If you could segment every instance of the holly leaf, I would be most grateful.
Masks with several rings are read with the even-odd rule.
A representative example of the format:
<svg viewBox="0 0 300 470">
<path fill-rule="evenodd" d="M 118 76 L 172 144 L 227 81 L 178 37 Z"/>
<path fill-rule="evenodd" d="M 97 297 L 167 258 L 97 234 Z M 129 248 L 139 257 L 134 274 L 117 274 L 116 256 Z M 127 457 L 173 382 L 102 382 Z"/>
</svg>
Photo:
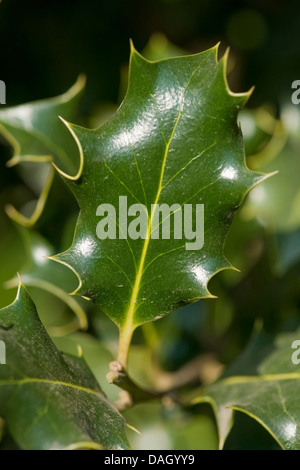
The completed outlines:
<svg viewBox="0 0 300 470">
<path fill-rule="evenodd" d="M 265 172 L 278 171 L 278 175 L 268 181 L 262 186 L 253 190 L 243 210 L 243 215 L 248 218 L 256 218 L 270 233 L 283 232 L 290 232 L 300 228 L 300 219 L 299 204 L 300 200 L 299 179 L 297 176 L 300 170 L 300 141 L 299 137 L 300 123 L 300 113 L 296 105 L 288 104 L 282 107 L 281 114 L 281 118 L 278 122 L 275 129 L 274 135 L 269 144 L 263 151 L 252 157 L 249 163 L 251 167 Z"/>
<path fill-rule="evenodd" d="M 300 371 L 297 348 L 294 342 L 298 341 L 299 348 L 300 329 L 292 333 L 284 333 L 274 339 L 269 337 L 261 332 L 256 332 L 245 351 L 227 370 L 217 382 L 207 387 L 194 403 L 207 402 L 211 404 L 216 417 L 219 434 L 219 445 L 222 449 L 233 424 L 235 411 L 245 413 L 258 422 L 268 431 L 283 449 L 300 450 L 300 435 L 299 431 L 300 409 L 298 397 L 298 388 L 300 384 Z"/>
<path fill-rule="evenodd" d="M 266 107 L 262 106 L 255 109 L 247 109 L 242 110 L 239 116 L 244 140 L 245 151 L 250 168 L 257 169 L 262 166 L 262 162 L 266 163 L 273 159 L 284 144 L 285 140 L 284 132 L 280 120 L 277 120 L 271 110 Z"/>
<path fill-rule="evenodd" d="M 53 295 L 69 308 L 75 315 L 75 319 L 63 325 L 53 325 L 53 319 L 48 318 L 46 319 L 44 313 L 42 317 L 47 321 L 48 331 L 53 336 L 59 336 L 81 329 L 86 330 L 88 326 L 87 316 L 78 299 L 71 296 L 67 293 L 74 289 L 74 279 L 76 284 L 76 278 L 71 271 L 50 261 L 48 257 L 55 252 L 54 247 L 42 236 L 39 233 L 24 227 L 18 226 L 27 259 L 25 264 L 19 271 L 23 283 L 29 291 L 41 312 L 43 306 L 39 307 L 40 296 L 35 297 L 31 291 L 32 288 L 40 289 Z M 16 276 L 5 283 L 4 285 L 7 289 L 18 287 L 20 279 Z M 48 314 L 51 313 L 53 318 L 53 312 L 48 310 Z M 55 312 L 59 314 L 63 312 Z"/>
<path fill-rule="evenodd" d="M 6 347 L 6 365 L 0 365 L 0 415 L 5 421 L 11 436 L 22 449 L 37 450 L 88 448 L 86 449 L 128 449 L 124 419 L 106 399 L 96 380 L 82 357 L 69 356 L 59 352 L 49 337 L 39 319 L 35 306 L 24 287 L 20 284 L 17 297 L 14 303 L 0 311 L 0 340 L 4 342 Z"/>
<path fill-rule="evenodd" d="M 85 78 L 81 75 L 75 84 L 65 94 L 49 99 L 36 101 L 12 107 L 1 109 L 0 114 L 0 132 L 13 148 L 14 152 L 13 156 L 7 163 L 9 167 L 23 163 L 42 163 L 47 164 L 38 174 L 38 182 L 33 177 L 31 169 L 29 183 L 34 182 L 34 190 L 41 187 L 41 193 L 34 212 L 29 219 L 18 212 L 13 206 L 9 205 L 6 210 L 11 218 L 26 226 L 32 226 L 36 223 L 44 208 L 53 180 L 55 172 L 51 162 L 61 167 L 70 173 L 75 173 L 75 177 L 79 177 L 82 166 L 79 162 L 78 149 L 69 132 L 58 118 L 60 116 L 72 120 L 78 118 L 79 106 L 85 83 Z M 23 172 L 27 181 L 26 172 Z"/>
<path fill-rule="evenodd" d="M 111 119 L 94 131 L 71 124 L 67 124 L 78 142 L 84 161 L 84 168 L 80 178 L 67 180 L 81 208 L 73 243 L 70 249 L 53 259 L 67 265 L 79 276 L 79 286 L 76 293 L 93 299 L 120 328 L 120 340 L 119 361 L 125 364 L 131 336 L 136 327 L 145 322 L 155 320 L 184 305 L 206 297 L 212 297 L 207 287 L 208 282 L 215 273 L 231 266 L 223 254 L 224 240 L 234 214 L 249 189 L 260 182 L 265 177 L 246 168 L 241 130 L 237 123 L 237 114 L 251 93 L 234 94 L 228 88 L 226 80 L 227 55 L 217 62 L 217 46 L 200 54 L 152 62 L 145 60 L 133 47 L 131 53 L 128 91 L 123 103 Z M 117 218 L 125 212 L 119 205 L 119 196 L 127 196 L 127 206 L 142 204 L 148 216 L 145 230 L 137 240 L 124 236 L 124 226 L 118 225 L 122 237 L 99 239 L 95 230 L 99 221 L 97 214 L 98 205 L 107 203 L 116 208 Z M 191 204 L 195 213 L 196 204 L 204 204 L 204 246 L 200 249 L 186 250 L 186 239 L 174 239 L 174 213 L 186 204 Z M 154 239 L 153 234 L 162 225 L 152 226 L 159 209 L 150 212 L 153 204 L 179 205 L 165 218 L 170 220 L 170 239 Z"/>
</svg>

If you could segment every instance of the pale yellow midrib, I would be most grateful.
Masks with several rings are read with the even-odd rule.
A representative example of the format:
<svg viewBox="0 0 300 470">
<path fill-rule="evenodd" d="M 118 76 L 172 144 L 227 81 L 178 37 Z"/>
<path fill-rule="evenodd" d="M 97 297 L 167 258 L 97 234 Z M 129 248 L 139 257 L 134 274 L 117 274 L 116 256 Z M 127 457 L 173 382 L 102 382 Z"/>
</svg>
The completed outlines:
<svg viewBox="0 0 300 470">
<path fill-rule="evenodd" d="M 135 326 L 133 321 L 135 310 L 135 305 L 138 295 L 140 287 L 147 252 L 151 236 L 151 227 L 155 211 L 151 211 L 151 217 L 148 222 L 147 232 L 145 241 L 142 252 L 138 269 L 128 309 L 125 315 L 126 321 L 120 328 L 120 339 L 118 359 L 125 367 L 127 363 L 128 348 L 124 355 L 122 348 L 123 343 L 127 343 L 127 347 L 131 339 Z M 155 207 L 159 200 L 162 189 L 162 184 L 165 167 L 170 145 L 172 141 L 179 121 L 181 116 L 183 99 L 184 97 L 184 91 L 182 97 L 180 104 L 178 115 L 170 137 L 166 145 L 162 165 L 158 189 L 154 203 Z"/>
<path fill-rule="evenodd" d="M 271 374 L 267 374 L 259 376 L 236 376 L 225 378 L 214 384 L 211 386 L 222 384 L 227 385 L 248 384 L 257 382 L 278 381 L 291 380 L 295 380 L 300 379 L 300 373 L 294 372 L 296 373 L 285 373 Z"/>
<path fill-rule="evenodd" d="M 96 396 L 99 398 L 104 399 L 104 397 L 101 393 L 85 387 L 83 386 L 61 381 L 47 379 L 35 378 L 25 378 L 21 379 L 17 379 L 9 380 L 11 379 L 4 380 L 0 380 L 0 386 L 12 386 L 16 385 L 17 386 L 35 383 L 53 385 L 57 386 L 61 386 L 74 389 L 80 391 Z"/>
<path fill-rule="evenodd" d="M 151 226 L 155 211 L 151 212 L 151 217 L 148 223 L 146 240 L 145 241 L 142 252 L 140 262 L 135 281 L 128 309 L 125 315 L 125 320 L 124 324 L 120 326 L 119 350 L 117 359 L 125 368 L 127 365 L 129 348 L 133 332 L 137 326 L 133 321 L 135 310 L 135 305 L 138 295 L 142 278 L 144 265 L 151 234 Z M 163 187 L 162 184 L 169 148 L 172 141 L 179 121 L 182 114 L 182 110 L 185 94 L 186 91 L 194 75 L 201 65 L 200 63 L 194 70 L 190 76 L 183 90 L 179 106 L 178 114 L 169 139 L 166 144 L 160 176 L 159 184 L 154 204 L 157 204 Z"/>
</svg>

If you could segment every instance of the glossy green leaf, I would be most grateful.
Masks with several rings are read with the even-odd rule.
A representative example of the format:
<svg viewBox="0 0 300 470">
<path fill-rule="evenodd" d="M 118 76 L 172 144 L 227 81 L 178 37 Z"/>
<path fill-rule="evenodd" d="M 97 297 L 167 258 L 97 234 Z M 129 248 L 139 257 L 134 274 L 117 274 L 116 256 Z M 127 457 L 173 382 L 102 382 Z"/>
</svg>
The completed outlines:
<svg viewBox="0 0 300 470">
<path fill-rule="evenodd" d="M 120 388 L 114 385 L 108 383 L 105 377 L 108 371 L 108 364 L 114 360 L 114 356 L 110 350 L 108 345 L 103 341 L 100 341 L 90 334 L 81 332 L 78 332 L 67 335 L 53 338 L 55 344 L 59 350 L 65 353 L 73 355 L 77 355 L 79 346 L 81 348 L 85 360 L 93 374 L 101 385 L 103 391 L 111 402 L 115 402 L 119 399 Z"/>
<path fill-rule="evenodd" d="M 237 123 L 237 114 L 250 94 L 234 94 L 228 90 L 225 76 L 227 56 L 217 62 L 217 46 L 200 54 L 155 62 L 148 62 L 132 48 L 130 63 L 129 86 L 125 100 L 113 117 L 97 130 L 89 130 L 73 125 L 69 125 L 78 140 L 84 159 L 84 168 L 80 179 L 68 182 L 81 208 L 73 245 L 68 251 L 55 257 L 57 261 L 68 264 L 77 274 L 81 282 L 76 292 L 95 301 L 119 327 L 121 332 L 119 360 L 124 363 L 133 330 L 142 323 L 160 318 L 175 309 L 204 297 L 211 297 L 206 284 L 217 271 L 231 266 L 223 254 L 224 239 L 235 212 L 249 189 L 263 179 L 262 175 L 250 172 L 245 165 L 241 131 Z M 150 204 L 174 204 L 205 204 L 205 240 L 203 249 L 187 251 L 184 239 L 174 239 L 173 214 L 171 218 L 171 239 L 151 239 L 151 224 L 154 218 Z M 126 196 L 128 207 L 136 203 L 144 204 L 149 214 L 145 239 L 97 239 L 96 228 L 99 219 L 96 215 L 97 207 L 104 203 L 112 204 L 119 214 L 119 196 Z"/>
<path fill-rule="evenodd" d="M 59 352 L 49 337 L 40 321 L 35 307 L 25 288 L 20 285 L 17 297 L 14 303 L 0 311 L 0 340 L 4 341 L 6 346 L 6 365 L 0 365 L 0 416 L 4 418 L 10 434 L 22 449 L 73 449 L 82 448 L 99 449 L 103 448 L 114 449 L 128 449 L 128 444 L 125 432 L 125 421 L 112 405 L 108 403 L 96 380 L 82 357 L 67 356 Z"/>
<path fill-rule="evenodd" d="M 283 449 L 300 449 L 300 435 L 299 431 L 300 409 L 298 392 L 300 384 L 300 367 L 297 363 L 299 354 L 292 343 L 300 338 L 300 329 L 292 333 L 282 334 L 273 340 L 260 333 L 256 333 L 244 352 L 237 360 L 224 374 L 220 380 L 205 389 L 195 402 L 209 402 L 212 406 L 216 416 L 219 433 L 220 448 L 222 448 L 231 429 L 233 423 L 234 411 L 245 413 L 259 422 L 274 438 Z M 293 355 L 296 361 L 292 361 Z"/>
<path fill-rule="evenodd" d="M 255 188 L 251 192 L 245 203 L 235 218 L 231 226 L 227 240 L 225 253 L 231 261 L 240 271 L 239 273 L 225 272 L 223 278 L 231 285 L 241 281 L 253 268 L 262 254 L 264 247 L 264 241 L 266 234 L 265 227 L 262 227 L 260 215 L 264 212 L 267 214 L 270 207 L 274 203 L 269 201 L 267 196 L 266 205 L 267 209 L 258 204 L 251 208 L 251 216 L 250 209 L 253 199 L 253 193 L 258 194 L 264 193 L 265 189 L 270 186 L 270 181 L 273 180 L 272 184 L 274 188 L 274 181 L 281 176 L 276 174 L 270 180 L 265 182 L 265 184 Z M 274 114 L 271 110 L 263 106 L 256 109 L 243 109 L 239 115 L 245 148 L 246 157 L 250 168 L 262 170 L 268 164 L 268 172 L 276 171 L 276 157 L 286 144 L 286 133 L 280 120 L 275 119 Z M 281 193 L 281 186 L 275 182 L 276 192 Z M 272 211 L 269 211 L 269 218 L 272 218 Z M 222 301 L 222 295 L 220 295 L 220 301 Z M 266 226 L 267 230 L 271 227 Z"/>
<path fill-rule="evenodd" d="M 78 118 L 79 105 L 85 83 L 84 77 L 79 77 L 74 86 L 64 94 L 54 98 L 32 102 L 17 106 L 0 109 L 0 132 L 12 146 L 14 150 L 13 156 L 7 163 L 8 167 L 23 163 L 48 163 L 38 172 L 37 181 L 32 170 L 29 178 L 25 176 L 26 182 L 33 185 L 35 191 L 37 186 L 42 188 L 35 210 L 30 218 L 26 218 L 13 207 L 8 205 L 8 212 L 11 217 L 24 225 L 31 226 L 35 224 L 42 212 L 54 177 L 54 169 L 49 162 L 53 162 L 64 170 L 70 173 L 77 173 L 74 177 L 79 176 L 82 167 L 80 163 L 81 161 L 77 146 L 69 133 L 59 118 L 59 115 L 66 119 L 74 120 Z"/>
</svg>

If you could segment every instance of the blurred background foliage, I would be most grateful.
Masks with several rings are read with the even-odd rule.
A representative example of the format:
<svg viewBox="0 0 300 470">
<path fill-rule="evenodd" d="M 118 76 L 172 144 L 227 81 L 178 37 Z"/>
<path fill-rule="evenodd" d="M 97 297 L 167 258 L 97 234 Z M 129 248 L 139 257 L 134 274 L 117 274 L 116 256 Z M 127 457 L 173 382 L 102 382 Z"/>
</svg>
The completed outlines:
<svg viewBox="0 0 300 470">
<path fill-rule="evenodd" d="M 234 360 L 246 346 L 258 318 L 268 334 L 295 330 L 299 325 L 300 285 L 300 107 L 291 104 L 291 83 L 300 77 L 300 1 L 258 0 L 231 1 L 217 0 L 120 0 L 103 1 L 81 0 L 50 2 L 3 0 L 0 5 L 1 80 L 6 81 L 8 106 L 60 94 L 69 88 L 82 72 L 88 77 L 78 122 L 90 128 L 98 126 L 114 112 L 126 91 L 129 38 L 133 39 L 136 48 L 152 60 L 201 51 L 221 41 L 220 54 L 230 45 L 228 80 L 233 91 L 245 91 L 255 84 L 255 90 L 247 108 L 240 116 L 249 168 L 265 172 L 280 172 L 252 191 L 236 216 L 226 242 L 226 256 L 240 270 L 219 273 L 210 283 L 210 290 L 219 297 L 213 300 L 204 300 L 180 310 L 157 322 L 143 326 L 135 334 L 129 368 L 133 377 L 141 384 L 157 387 L 207 383 L 213 381 L 225 366 Z M 75 290 L 77 278 L 63 267 L 40 258 L 66 249 L 71 242 L 78 209 L 76 203 L 60 178 L 56 176 L 42 216 L 32 229 L 21 227 L 6 216 L 4 208 L 12 203 L 26 215 L 37 201 L 41 177 L 40 165 L 5 167 L 12 154 L 12 149 L 2 137 L 0 149 L 0 307 L 7 305 L 15 296 L 15 275 L 19 272 L 38 306 L 41 318 L 60 349 L 74 353 L 80 343 L 87 361 L 110 399 L 116 400 L 119 392 L 117 387 L 106 384 L 105 376 L 108 371 L 108 362 L 116 356 L 117 328 L 89 302 L 76 298 L 71 305 L 62 292 Z M 217 447 L 216 427 L 211 409 L 205 404 L 185 411 L 169 403 L 153 403 L 139 405 L 126 413 L 129 422 L 140 430 L 141 436 L 129 431 L 133 448 L 156 449 L 213 449 Z M 276 444 L 260 426 L 248 417 L 238 416 L 225 448 L 276 448 Z M 14 447 L 5 433 L 1 448 Z"/>
</svg>

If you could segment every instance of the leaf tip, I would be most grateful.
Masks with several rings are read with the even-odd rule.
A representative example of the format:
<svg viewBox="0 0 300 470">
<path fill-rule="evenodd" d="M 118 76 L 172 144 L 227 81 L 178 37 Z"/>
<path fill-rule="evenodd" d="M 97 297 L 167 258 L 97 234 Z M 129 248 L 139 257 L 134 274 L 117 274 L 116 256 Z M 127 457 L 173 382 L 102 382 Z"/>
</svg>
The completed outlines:
<svg viewBox="0 0 300 470">
<path fill-rule="evenodd" d="M 130 37 L 130 61 L 132 60 L 133 56 L 142 57 L 140 53 L 139 53 L 135 47 L 132 39 Z"/>
<path fill-rule="evenodd" d="M 20 163 L 20 159 L 21 160 L 19 156 L 18 155 L 14 155 L 13 157 L 6 162 L 6 167 L 9 168 L 10 168 L 17 165 L 17 164 Z"/>
<path fill-rule="evenodd" d="M 11 204 L 6 204 L 4 208 L 5 211 L 8 217 L 15 222 L 25 227 L 30 228 L 35 224 L 36 220 L 36 218 L 32 216 L 33 217 L 28 218 L 26 217 L 22 214 Z"/>
<path fill-rule="evenodd" d="M 86 300 L 90 302 L 92 302 L 92 299 L 90 297 L 83 295 L 81 297 Z"/>
<path fill-rule="evenodd" d="M 206 282 L 205 288 L 208 294 L 204 297 L 200 297 L 202 298 L 211 299 L 217 299 L 218 297 L 210 292 L 208 286 L 210 282 L 216 275 L 225 270 L 229 270 L 240 271 L 232 265 L 223 254 L 222 263 L 221 261 L 220 266 L 211 273 Z"/>
<path fill-rule="evenodd" d="M 219 297 L 209 292 L 209 295 L 206 297 L 209 299 L 216 299 Z"/>
<path fill-rule="evenodd" d="M 136 428 L 132 425 L 128 423 L 126 423 L 126 427 L 139 435 L 141 435 L 141 432 Z"/>
<path fill-rule="evenodd" d="M 80 73 L 78 77 L 76 83 L 74 85 L 78 91 L 82 91 L 85 88 L 87 79 L 86 75 L 84 73 Z"/>
<path fill-rule="evenodd" d="M 132 38 L 129 39 L 130 51 L 132 55 L 135 51 L 136 53 L 136 51 Z"/>
<path fill-rule="evenodd" d="M 77 344 L 77 354 L 79 358 L 83 358 L 83 350 L 80 344 Z"/>
<path fill-rule="evenodd" d="M 19 300 L 21 292 L 22 287 L 24 290 L 25 288 L 25 287 L 23 283 L 20 275 L 18 271 L 17 273 L 18 283 L 18 289 L 16 297 L 16 301 Z"/>
<path fill-rule="evenodd" d="M 225 85 L 226 91 L 230 97 L 234 98 L 238 100 L 241 107 L 243 107 L 247 102 L 251 96 L 253 92 L 255 87 L 253 85 L 249 90 L 245 92 L 241 92 L 237 93 L 232 91 L 229 85 L 227 77 L 228 63 L 229 59 L 230 47 L 227 47 L 223 56 L 220 61 L 222 65 L 223 69 L 223 77 Z"/>
<path fill-rule="evenodd" d="M 86 83 L 86 79 L 87 81 L 86 75 L 82 73 L 83 74 L 79 74 L 77 79 L 73 86 L 57 99 L 63 101 L 61 102 L 66 102 L 81 94 L 84 90 Z"/>
<path fill-rule="evenodd" d="M 46 256 L 46 258 L 55 262 L 59 263 L 63 265 L 69 269 L 74 273 L 78 280 L 78 285 L 73 292 L 69 293 L 69 295 L 78 295 L 79 292 L 82 286 L 82 281 L 79 274 L 77 272 L 72 266 L 62 259 L 59 257 L 65 253 L 61 253 L 61 254 L 50 256 Z"/>
<path fill-rule="evenodd" d="M 78 171 L 77 172 L 74 176 L 70 175 L 62 170 L 53 162 L 52 163 L 53 166 L 58 173 L 67 179 L 74 181 L 76 181 L 81 177 L 83 169 L 84 163 L 84 156 L 82 147 L 79 139 L 74 130 L 74 126 L 70 123 L 60 116 L 58 116 L 59 118 L 69 131 L 74 139 L 79 151 L 80 162 Z"/>
<path fill-rule="evenodd" d="M 280 172 L 277 170 L 274 171 L 266 174 L 262 173 L 253 173 L 257 176 L 255 179 L 254 183 L 250 186 L 249 191 L 253 189 L 260 184 L 264 182 L 270 178 L 278 174 Z"/>
<path fill-rule="evenodd" d="M 218 59 L 218 55 L 220 46 L 221 45 L 221 41 L 218 41 L 212 49 L 215 49 L 216 53 L 216 60 Z"/>
<path fill-rule="evenodd" d="M 140 52 L 138 52 L 134 45 L 132 40 L 130 38 L 130 67 L 132 62 L 133 56 L 137 62 L 138 61 L 146 63 L 153 63 L 154 61 L 149 60 L 144 57 Z"/>
<path fill-rule="evenodd" d="M 232 265 L 227 269 L 229 269 L 236 272 L 241 273 L 241 270 L 238 268 Z"/>
<path fill-rule="evenodd" d="M 14 287 L 18 286 L 18 288 L 17 293 L 15 298 L 11 304 L 0 309 L 1 312 L 7 311 L 7 309 L 9 309 L 15 305 L 16 303 L 20 301 L 23 296 L 27 297 L 32 301 L 27 290 L 26 289 L 22 281 L 21 277 L 19 273 L 17 273 L 17 277 L 16 278 L 17 282 Z"/>
<path fill-rule="evenodd" d="M 263 175 L 262 180 L 263 181 L 268 179 L 271 178 L 271 177 L 276 175 L 279 174 L 279 170 L 276 170 L 272 172 L 267 174 Z"/>
</svg>

